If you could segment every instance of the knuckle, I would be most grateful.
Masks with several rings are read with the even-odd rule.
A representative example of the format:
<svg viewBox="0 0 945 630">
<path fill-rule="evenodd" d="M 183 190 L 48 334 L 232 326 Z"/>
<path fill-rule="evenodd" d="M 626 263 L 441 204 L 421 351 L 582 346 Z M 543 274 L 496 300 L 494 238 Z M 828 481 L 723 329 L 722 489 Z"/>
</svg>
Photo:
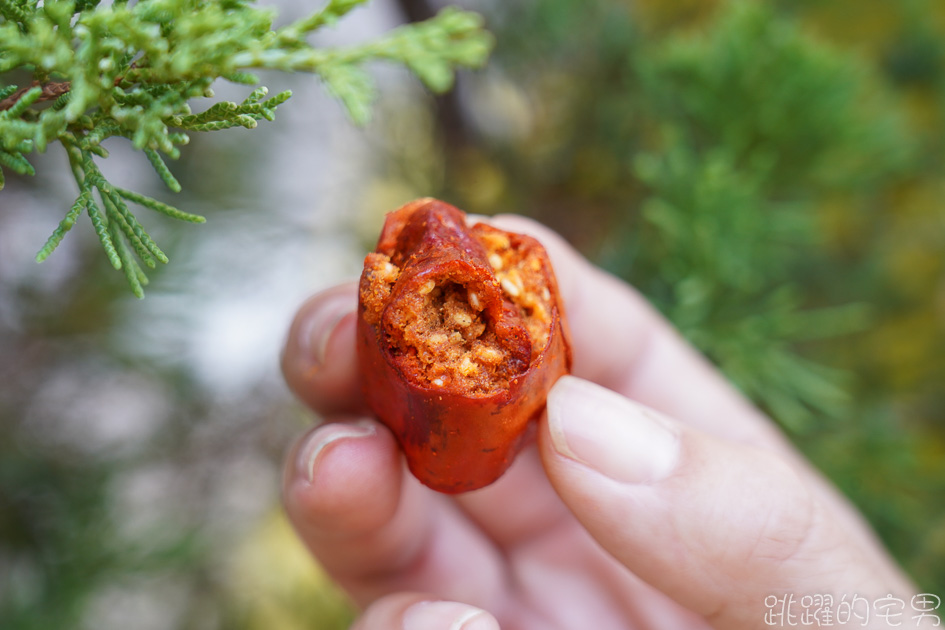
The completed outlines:
<svg viewBox="0 0 945 630">
<path fill-rule="evenodd" d="M 776 489 L 761 506 L 760 525 L 747 539 L 750 543 L 746 550 L 746 560 L 774 567 L 780 567 L 801 555 L 815 531 L 818 518 L 817 503 L 808 485 L 802 481 L 797 472 L 786 463 L 776 459 L 775 464 L 769 464 L 768 477 L 771 489 Z"/>
</svg>

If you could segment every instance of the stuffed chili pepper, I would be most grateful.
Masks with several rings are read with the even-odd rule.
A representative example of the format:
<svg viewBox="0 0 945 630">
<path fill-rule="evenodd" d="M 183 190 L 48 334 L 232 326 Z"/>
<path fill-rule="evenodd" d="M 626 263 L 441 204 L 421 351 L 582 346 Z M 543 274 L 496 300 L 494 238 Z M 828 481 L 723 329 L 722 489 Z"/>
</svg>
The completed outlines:
<svg viewBox="0 0 945 630">
<path fill-rule="evenodd" d="M 461 210 L 429 197 L 412 202 L 388 215 L 375 252 L 367 254 L 359 288 L 358 350 L 366 399 L 373 412 L 392 430 L 404 452 L 410 470 L 423 483 L 440 492 L 457 493 L 484 487 L 499 478 L 533 433 L 534 420 L 544 408 L 547 392 L 558 377 L 570 371 L 571 355 L 563 309 L 551 265 L 544 248 L 532 237 L 506 232 L 481 223 L 469 227 Z"/>
</svg>

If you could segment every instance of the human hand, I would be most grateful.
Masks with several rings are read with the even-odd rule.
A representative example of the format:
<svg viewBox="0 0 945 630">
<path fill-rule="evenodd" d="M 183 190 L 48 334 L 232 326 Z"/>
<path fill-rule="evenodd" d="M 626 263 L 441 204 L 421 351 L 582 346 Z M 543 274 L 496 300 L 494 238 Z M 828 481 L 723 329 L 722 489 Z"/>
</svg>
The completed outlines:
<svg viewBox="0 0 945 630">
<path fill-rule="evenodd" d="M 337 287 L 309 299 L 295 318 L 283 356 L 283 372 L 292 391 L 328 421 L 301 438 L 287 462 L 284 483 L 285 508 L 301 538 L 325 568 L 365 611 L 354 627 L 364 630 L 488 629 L 755 628 L 770 625 L 798 625 L 800 613 L 771 606 L 771 597 L 831 596 L 836 605 L 855 595 L 868 604 L 890 594 L 906 604 L 899 618 L 884 618 L 868 607 L 867 623 L 876 627 L 935 622 L 931 616 L 914 620 L 909 604 L 915 591 L 850 504 L 791 447 L 770 421 L 749 404 L 631 288 L 591 266 L 547 228 L 518 217 L 499 217 L 490 222 L 503 229 L 532 234 L 544 244 L 554 264 L 572 331 L 575 376 L 562 378 L 551 391 L 536 446 L 525 450 L 498 483 L 457 497 L 434 493 L 407 473 L 395 441 L 387 429 L 369 416 L 359 393 L 355 340 L 357 289 L 354 284 Z M 864 625 L 862 609 L 849 619 L 857 627 Z"/>
</svg>

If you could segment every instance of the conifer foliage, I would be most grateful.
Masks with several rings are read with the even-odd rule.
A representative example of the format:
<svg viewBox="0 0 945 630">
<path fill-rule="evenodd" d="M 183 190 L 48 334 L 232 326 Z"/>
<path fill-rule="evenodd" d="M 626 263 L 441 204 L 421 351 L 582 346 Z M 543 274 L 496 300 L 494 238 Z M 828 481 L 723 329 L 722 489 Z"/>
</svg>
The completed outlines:
<svg viewBox="0 0 945 630">
<path fill-rule="evenodd" d="M 152 268 L 169 260 L 145 230 L 129 206 L 140 206 L 179 220 L 201 223 L 204 218 L 115 185 L 104 177 L 95 160 L 109 156 L 102 143 L 110 137 L 123 137 L 141 151 L 170 191 L 181 190 L 164 159 L 176 159 L 192 132 L 217 131 L 234 127 L 255 128 L 260 120 L 273 121 L 277 107 L 291 96 L 289 90 L 270 97 L 265 86 L 256 87 L 241 103 L 219 101 L 194 114 L 190 102 L 213 98 L 212 84 L 219 79 L 255 87 L 260 81 L 251 71 L 267 69 L 315 74 L 342 103 L 356 124 L 368 121 L 375 87 L 362 65 L 369 60 L 385 60 L 404 65 L 430 89 L 439 93 L 451 88 L 456 68 L 480 66 L 488 55 L 492 43 L 477 14 L 447 8 L 428 21 L 403 26 L 374 41 L 345 48 L 318 48 L 307 41 L 310 34 L 336 21 L 367 0 L 331 0 L 316 12 L 279 28 L 273 28 L 274 12 L 243 0 L 120 0 L 105 6 L 95 0 L 0 0 L 0 189 L 5 169 L 25 176 L 36 173 L 28 157 L 57 141 L 66 152 L 78 189 L 78 197 L 35 258 L 40 262 L 49 256 L 83 213 L 87 215 L 113 267 L 124 272 L 132 291 L 141 298 L 147 278 L 141 266 Z"/>
</svg>

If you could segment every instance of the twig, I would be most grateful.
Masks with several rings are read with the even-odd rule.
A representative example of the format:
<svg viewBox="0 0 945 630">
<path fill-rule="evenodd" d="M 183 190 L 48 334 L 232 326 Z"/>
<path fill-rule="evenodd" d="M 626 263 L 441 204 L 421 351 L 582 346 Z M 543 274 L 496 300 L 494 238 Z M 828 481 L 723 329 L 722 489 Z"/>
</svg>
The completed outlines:
<svg viewBox="0 0 945 630">
<path fill-rule="evenodd" d="M 53 100 L 57 98 L 71 89 L 71 82 L 67 81 L 55 82 L 42 85 L 42 93 L 38 100 L 42 101 Z M 39 81 L 34 81 L 28 86 L 21 88 L 6 98 L 0 101 L 0 111 L 5 111 L 13 107 L 22 96 L 31 89 L 40 85 Z"/>
</svg>

